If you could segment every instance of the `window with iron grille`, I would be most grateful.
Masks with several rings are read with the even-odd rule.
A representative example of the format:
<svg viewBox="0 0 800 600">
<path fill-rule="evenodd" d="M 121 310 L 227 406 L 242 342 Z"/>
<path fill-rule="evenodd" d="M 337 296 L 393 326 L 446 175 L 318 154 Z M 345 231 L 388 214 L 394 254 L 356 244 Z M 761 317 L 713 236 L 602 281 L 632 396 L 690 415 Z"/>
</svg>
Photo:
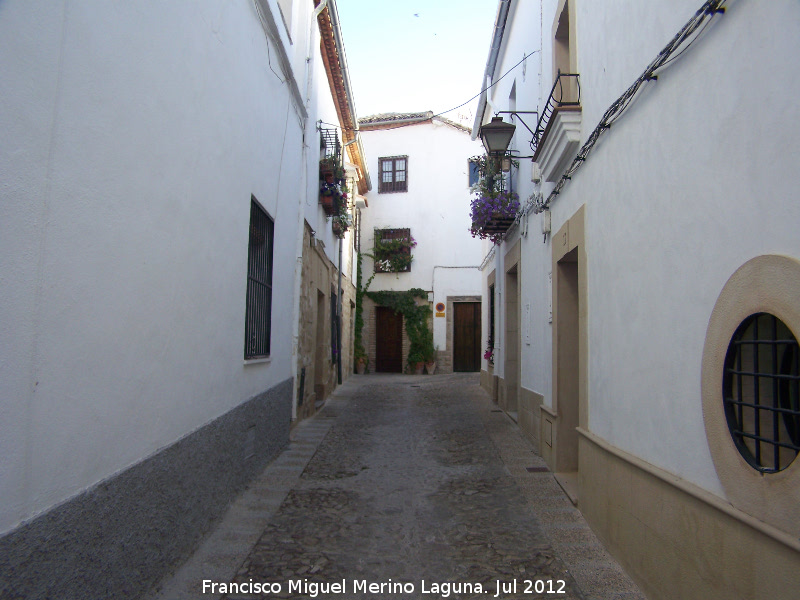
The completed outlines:
<svg viewBox="0 0 800 600">
<path fill-rule="evenodd" d="M 493 347 L 495 338 L 495 286 L 490 284 L 489 289 L 489 336 L 488 343 L 489 347 Z"/>
<path fill-rule="evenodd" d="M 396 157 L 387 157 L 379 158 L 379 168 L 380 174 L 379 189 L 379 193 L 396 192 L 407 192 L 408 164 L 408 156 L 398 156 Z"/>
<path fill-rule="evenodd" d="M 330 338 L 331 344 L 331 361 L 334 362 L 337 360 L 338 339 L 339 327 L 337 315 L 337 296 L 333 287 L 330 296 L 330 314 L 331 334 Z"/>
<path fill-rule="evenodd" d="M 403 272 L 410 272 L 412 259 L 411 249 L 415 246 L 416 242 L 411 235 L 409 228 L 400 228 L 398 229 L 376 229 L 374 233 L 375 244 L 374 249 L 374 267 L 376 273 Z"/>
<path fill-rule="evenodd" d="M 269 356 L 270 352 L 271 318 L 274 222 L 252 196 L 251 201 L 248 254 L 248 266 L 244 355 L 245 359 L 263 358 Z"/>
<path fill-rule="evenodd" d="M 800 451 L 800 353 L 797 340 L 789 328 L 778 318 L 768 313 L 757 313 L 746 318 L 735 331 L 727 352 L 723 380 L 723 399 L 728 426 L 738 451 L 751 466 L 764 473 L 775 473 L 788 467 Z"/>
</svg>

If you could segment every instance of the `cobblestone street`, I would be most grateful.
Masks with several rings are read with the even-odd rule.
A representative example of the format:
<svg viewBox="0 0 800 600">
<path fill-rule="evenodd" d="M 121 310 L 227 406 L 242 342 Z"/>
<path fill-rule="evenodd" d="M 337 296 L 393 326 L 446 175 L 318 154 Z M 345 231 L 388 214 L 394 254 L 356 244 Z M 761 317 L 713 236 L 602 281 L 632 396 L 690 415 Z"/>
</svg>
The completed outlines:
<svg viewBox="0 0 800 600">
<path fill-rule="evenodd" d="M 603 549 L 513 421 L 495 406 L 478 386 L 477 374 L 426 376 L 376 375 L 353 377 L 333 395 L 321 413 L 296 427 L 290 446 L 232 507 L 230 513 L 189 563 L 163 589 L 160 598 L 252 598 L 257 597 L 400 598 L 545 598 L 623 600 L 644 598 Z M 231 590 L 219 585 L 202 593 L 203 580 L 221 584 L 273 584 L 271 593 L 219 593 Z"/>
</svg>

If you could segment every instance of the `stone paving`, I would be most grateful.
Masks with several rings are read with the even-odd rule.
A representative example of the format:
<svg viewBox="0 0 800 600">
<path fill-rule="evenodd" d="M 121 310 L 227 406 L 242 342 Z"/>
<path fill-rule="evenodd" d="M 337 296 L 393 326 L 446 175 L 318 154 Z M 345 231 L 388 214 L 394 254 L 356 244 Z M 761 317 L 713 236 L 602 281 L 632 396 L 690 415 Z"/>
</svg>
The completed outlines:
<svg viewBox="0 0 800 600">
<path fill-rule="evenodd" d="M 548 471 L 530 472 L 528 468 L 546 466 L 509 417 L 491 403 L 472 373 L 434 376 L 373 375 L 354 377 L 337 390 L 319 415 L 296 426 L 289 449 L 276 459 L 232 507 L 227 517 L 189 562 L 160 590 L 159 600 L 187 598 L 353 598 L 560 598 L 574 600 L 638 600 L 644 597 L 602 547 Z"/>
</svg>

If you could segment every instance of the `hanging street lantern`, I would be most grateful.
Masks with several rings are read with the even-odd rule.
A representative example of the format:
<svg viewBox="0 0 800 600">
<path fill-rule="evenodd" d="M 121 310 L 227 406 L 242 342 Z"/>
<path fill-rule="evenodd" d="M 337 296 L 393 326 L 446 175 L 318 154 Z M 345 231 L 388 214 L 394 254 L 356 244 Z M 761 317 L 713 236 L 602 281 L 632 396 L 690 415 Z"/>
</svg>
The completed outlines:
<svg viewBox="0 0 800 600">
<path fill-rule="evenodd" d="M 480 127 L 480 136 L 483 144 L 489 156 L 500 156 L 504 155 L 513 136 L 516 128 L 515 124 L 505 123 L 501 116 L 494 116 L 490 122 Z"/>
</svg>

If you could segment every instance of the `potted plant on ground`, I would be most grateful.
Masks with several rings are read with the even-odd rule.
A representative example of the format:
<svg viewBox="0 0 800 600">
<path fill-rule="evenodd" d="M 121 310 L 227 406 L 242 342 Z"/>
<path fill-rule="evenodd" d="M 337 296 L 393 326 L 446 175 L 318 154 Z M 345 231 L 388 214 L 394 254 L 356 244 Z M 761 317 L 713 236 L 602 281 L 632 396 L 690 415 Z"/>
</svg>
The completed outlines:
<svg viewBox="0 0 800 600">
<path fill-rule="evenodd" d="M 483 358 L 487 360 L 489 365 L 493 367 L 494 361 L 494 351 L 493 344 L 490 340 L 488 347 L 484 353 Z"/>
<path fill-rule="evenodd" d="M 369 363 L 369 359 L 367 355 L 363 353 L 356 352 L 355 361 L 356 369 L 356 373 L 360 375 L 365 374 L 367 367 Z"/>
<path fill-rule="evenodd" d="M 427 374 L 432 375 L 434 374 L 436 367 L 436 359 L 438 352 L 438 347 L 434 347 L 432 336 L 425 344 L 425 369 Z"/>
<path fill-rule="evenodd" d="M 418 375 L 424 374 L 423 373 L 425 365 L 425 358 L 423 353 L 419 351 L 410 352 L 408 358 L 408 362 L 410 369 L 413 369 L 413 374 Z"/>
</svg>

